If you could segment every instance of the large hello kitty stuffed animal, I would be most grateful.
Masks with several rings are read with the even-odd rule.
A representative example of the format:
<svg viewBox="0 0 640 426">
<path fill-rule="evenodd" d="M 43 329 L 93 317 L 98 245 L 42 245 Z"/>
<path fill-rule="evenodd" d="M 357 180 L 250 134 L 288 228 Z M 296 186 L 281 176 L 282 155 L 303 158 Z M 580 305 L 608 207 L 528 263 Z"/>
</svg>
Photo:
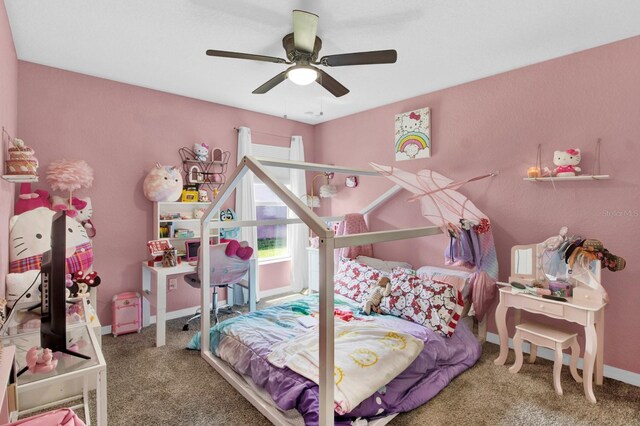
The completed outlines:
<svg viewBox="0 0 640 426">
<path fill-rule="evenodd" d="M 144 179 L 143 186 L 144 195 L 151 201 L 176 201 L 180 198 L 182 193 L 183 181 L 180 171 L 174 166 L 163 166 L 157 163 Z"/>
<path fill-rule="evenodd" d="M 7 274 L 7 300 L 10 307 L 24 292 L 28 290 L 29 301 L 39 301 L 38 283 L 32 286 L 41 267 L 43 253 L 50 250 L 52 217 L 56 213 L 48 208 L 40 207 L 12 217 L 9 224 L 10 228 L 9 243 L 9 274 Z M 67 248 L 66 252 L 68 273 L 73 273 L 77 271 L 90 271 L 93 263 L 93 254 L 91 242 L 82 224 L 67 216 L 66 221 L 67 228 L 66 241 Z"/>
<path fill-rule="evenodd" d="M 553 163 L 557 166 L 554 170 L 553 174 L 558 177 L 575 176 L 576 172 L 580 172 L 581 168 L 576 166 L 581 162 L 581 149 L 573 148 L 565 151 L 555 151 Z"/>
</svg>

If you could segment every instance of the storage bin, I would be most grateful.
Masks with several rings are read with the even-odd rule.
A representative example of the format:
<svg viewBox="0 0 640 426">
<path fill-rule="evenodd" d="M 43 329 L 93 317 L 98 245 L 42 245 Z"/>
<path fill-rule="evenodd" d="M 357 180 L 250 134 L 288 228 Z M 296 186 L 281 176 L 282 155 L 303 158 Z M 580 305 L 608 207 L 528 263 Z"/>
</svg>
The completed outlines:
<svg viewBox="0 0 640 426">
<path fill-rule="evenodd" d="M 141 331 L 142 322 L 141 317 L 141 297 L 139 293 L 133 292 L 126 292 L 115 295 L 112 300 L 113 315 L 112 326 L 112 334 L 116 337 L 119 335 Z"/>
</svg>

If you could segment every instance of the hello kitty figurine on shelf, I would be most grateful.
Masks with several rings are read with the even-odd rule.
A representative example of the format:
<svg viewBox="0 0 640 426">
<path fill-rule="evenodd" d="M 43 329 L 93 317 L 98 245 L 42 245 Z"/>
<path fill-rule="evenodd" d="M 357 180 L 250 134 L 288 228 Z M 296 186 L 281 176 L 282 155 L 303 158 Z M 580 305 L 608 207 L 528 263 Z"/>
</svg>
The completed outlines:
<svg viewBox="0 0 640 426">
<path fill-rule="evenodd" d="M 194 143 L 194 145 L 193 150 L 195 155 L 195 159 L 199 161 L 207 161 L 209 152 L 209 145 L 205 143 Z"/>
<path fill-rule="evenodd" d="M 580 172 L 581 168 L 576 166 L 581 162 L 581 151 L 577 148 L 572 148 L 565 151 L 554 151 L 554 163 L 557 167 L 553 170 L 553 175 L 559 177 L 576 176 L 576 172 Z"/>
</svg>

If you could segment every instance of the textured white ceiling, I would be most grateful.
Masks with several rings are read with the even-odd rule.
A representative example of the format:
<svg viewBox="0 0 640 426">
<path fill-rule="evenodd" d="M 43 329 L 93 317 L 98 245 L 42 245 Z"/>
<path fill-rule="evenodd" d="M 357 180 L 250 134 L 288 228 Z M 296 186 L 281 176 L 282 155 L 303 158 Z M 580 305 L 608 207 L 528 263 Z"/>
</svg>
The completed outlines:
<svg viewBox="0 0 640 426">
<path fill-rule="evenodd" d="M 5 0 L 19 59 L 135 85 L 315 124 L 404 99 L 630 37 L 640 35 L 640 0 L 404 0 L 400 1 L 366 0 L 333 1 L 197 0 Z M 291 12 L 295 8 L 319 14 L 318 36 L 323 40 L 322 55 L 395 48 L 399 58 L 395 64 L 323 68 L 352 92 L 341 98 L 334 98 L 317 84 L 301 87 L 286 81 L 264 95 L 252 95 L 253 90 L 284 69 L 286 65 L 205 56 L 206 49 L 227 50 L 284 57 L 281 39 L 293 28 Z"/>
</svg>

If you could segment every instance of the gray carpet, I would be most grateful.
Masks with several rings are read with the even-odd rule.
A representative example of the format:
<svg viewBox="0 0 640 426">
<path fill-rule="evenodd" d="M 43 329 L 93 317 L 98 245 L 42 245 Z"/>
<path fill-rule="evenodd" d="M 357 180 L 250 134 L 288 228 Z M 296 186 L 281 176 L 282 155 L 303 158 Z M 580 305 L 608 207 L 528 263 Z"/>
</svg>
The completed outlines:
<svg viewBox="0 0 640 426">
<path fill-rule="evenodd" d="M 148 327 L 139 334 L 124 335 L 119 337 L 103 336 L 103 349 L 108 368 L 108 413 L 110 425 L 270 425 L 267 420 L 204 361 L 197 352 L 183 349 L 200 324 L 194 324 L 188 332 L 182 331 L 183 319 L 167 322 L 167 345 L 159 349 L 154 346 L 155 326 Z M 534 365 L 525 363 L 517 375 L 510 374 L 507 367 L 513 363 L 514 356 L 512 351 L 506 366 L 495 366 L 492 361 L 498 356 L 498 346 L 485 342 L 482 357 L 474 367 L 459 376 L 437 396 L 416 410 L 399 415 L 391 424 L 402 425 L 640 425 L 640 388 L 605 378 L 604 386 L 595 386 L 594 392 L 599 403 L 591 404 L 585 399 L 581 385 L 573 382 L 567 366 L 563 368 L 562 381 L 564 396 L 556 396 L 552 383 L 552 362 L 538 358 Z"/>
</svg>

